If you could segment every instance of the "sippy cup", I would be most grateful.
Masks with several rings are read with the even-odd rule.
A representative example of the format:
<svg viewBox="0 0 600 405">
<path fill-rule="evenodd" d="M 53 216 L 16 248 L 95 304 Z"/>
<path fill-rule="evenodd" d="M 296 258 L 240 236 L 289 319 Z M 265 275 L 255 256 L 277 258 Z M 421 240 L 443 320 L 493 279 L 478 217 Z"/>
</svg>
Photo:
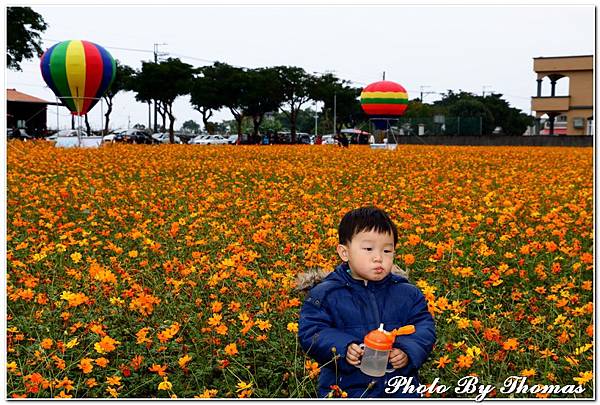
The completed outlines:
<svg viewBox="0 0 600 405">
<path fill-rule="evenodd" d="M 364 339 L 364 343 L 360 345 L 364 348 L 364 353 L 361 360 L 360 369 L 363 373 L 373 377 L 381 377 L 387 372 L 391 372 L 395 369 L 386 369 L 388 359 L 394 340 L 394 335 L 384 330 L 382 322 L 379 328 L 368 333 Z"/>
<path fill-rule="evenodd" d="M 415 332 L 415 325 L 408 325 L 395 329 L 391 332 L 385 331 L 382 322 L 379 328 L 370 332 L 365 336 L 364 341 L 360 346 L 364 348 L 364 353 L 359 367 L 362 372 L 373 377 L 381 377 L 387 372 L 393 372 L 394 368 L 387 369 L 388 358 L 396 336 L 409 335 Z"/>
</svg>

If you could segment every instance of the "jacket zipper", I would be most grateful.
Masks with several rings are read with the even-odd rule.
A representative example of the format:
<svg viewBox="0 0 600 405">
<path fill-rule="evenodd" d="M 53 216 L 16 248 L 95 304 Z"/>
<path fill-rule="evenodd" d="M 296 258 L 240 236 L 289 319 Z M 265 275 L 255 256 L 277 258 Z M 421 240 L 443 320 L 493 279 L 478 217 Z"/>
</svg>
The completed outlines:
<svg viewBox="0 0 600 405">
<path fill-rule="evenodd" d="M 365 287 L 367 290 L 369 295 L 369 299 L 372 312 L 376 321 L 377 328 L 380 324 L 380 316 L 374 292 L 369 288 L 366 285 Z"/>
</svg>

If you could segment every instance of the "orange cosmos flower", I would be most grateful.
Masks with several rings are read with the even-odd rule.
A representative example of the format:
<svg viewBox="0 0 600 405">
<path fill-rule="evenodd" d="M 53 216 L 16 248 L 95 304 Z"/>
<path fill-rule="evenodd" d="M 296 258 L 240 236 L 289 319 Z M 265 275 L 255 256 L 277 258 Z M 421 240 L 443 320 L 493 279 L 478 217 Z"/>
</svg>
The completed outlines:
<svg viewBox="0 0 600 405">
<path fill-rule="evenodd" d="M 109 353 L 115 350 L 116 349 L 116 345 L 120 344 L 120 342 L 114 339 L 109 336 L 104 336 L 100 342 L 94 344 L 94 347 L 97 352 L 101 354 Z"/>
<path fill-rule="evenodd" d="M 238 351 L 236 343 L 230 343 L 232 344 L 228 344 L 225 348 L 225 353 L 230 356 L 234 356 L 234 355 L 238 354 Z"/>
<path fill-rule="evenodd" d="M 144 359 L 144 357 L 139 355 L 136 355 L 131 361 L 131 365 L 134 369 L 136 371 L 139 369 Z"/>
<path fill-rule="evenodd" d="M 451 360 L 447 357 L 449 356 L 442 356 L 438 361 L 437 368 L 445 368 L 445 366 L 451 363 Z"/>
<path fill-rule="evenodd" d="M 503 345 L 503 349 L 508 351 L 509 350 L 516 350 L 518 347 L 518 340 L 513 338 L 510 338 L 504 342 Z"/>
<path fill-rule="evenodd" d="M 104 368 L 109 364 L 109 360 L 103 357 L 100 357 L 95 360 L 96 365 L 97 365 L 102 368 Z"/>
<path fill-rule="evenodd" d="M 167 368 L 167 366 L 166 365 L 162 366 L 155 364 L 153 364 L 149 369 L 149 371 L 154 372 L 155 372 L 160 376 L 164 376 L 166 375 L 165 371 Z"/>
<path fill-rule="evenodd" d="M 86 374 L 90 373 L 93 369 L 93 359 L 89 358 L 84 358 L 80 360 L 80 362 L 77 368 L 81 369 L 84 374 Z"/>
<path fill-rule="evenodd" d="M 456 365 L 460 368 L 470 368 L 473 362 L 473 358 L 471 356 L 467 355 L 460 355 L 457 359 Z"/>
<path fill-rule="evenodd" d="M 403 260 L 405 264 L 405 265 L 409 266 L 415 263 L 415 259 L 413 255 L 411 254 L 407 254 L 403 255 Z"/>
<path fill-rule="evenodd" d="M 48 338 L 44 339 L 43 339 L 40 345 L 41 345 L 41 347 L 47 350 L 51 348 L 53 344 L 53 340 Z"/>
</svg>

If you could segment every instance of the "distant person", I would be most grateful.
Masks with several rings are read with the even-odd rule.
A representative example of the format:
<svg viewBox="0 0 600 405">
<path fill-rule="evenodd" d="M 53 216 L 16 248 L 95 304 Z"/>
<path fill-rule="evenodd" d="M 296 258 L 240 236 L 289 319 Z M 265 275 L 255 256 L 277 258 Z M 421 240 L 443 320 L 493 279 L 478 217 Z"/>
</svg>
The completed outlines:
<svg viewBox="0 0 600 405">
<path fill-rule="evenodd" d="M 373 134 L 371 134 L 369 138 L 369 144 L 374 144 L 375 142 L 375 138 Z"/>
<path fill-rule="evenodd" d="M 349 141 L 346 135 L 340 135 L 340 145 L 345 148 L 348 148 L 349 146 Z"/>
<path fill-rule="evenodd" d="M 323 141 L 322 135 L 317 135 L 316 140 L 315 138 L 315 143 L 316 145 L 320 145 L 324 142 Z"/>
</svg>

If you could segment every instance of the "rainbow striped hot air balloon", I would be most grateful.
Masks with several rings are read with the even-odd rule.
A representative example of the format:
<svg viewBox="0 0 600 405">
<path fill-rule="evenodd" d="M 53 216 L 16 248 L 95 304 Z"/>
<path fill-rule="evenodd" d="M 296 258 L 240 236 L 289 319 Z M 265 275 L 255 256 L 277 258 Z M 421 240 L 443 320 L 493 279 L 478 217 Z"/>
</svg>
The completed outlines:
<svg viewBox="0 0 600 405">
<path fill-rule="evenodd" d="M 408 105 L 408 95 L 403 86 L 394 82 L 385 80 L 373 83 L 364 88 L 361 94 L 361 105 L 364 112 L 372 118 L 389 118 L 402 115 L 405 111 Z"/>
<path fill-rule="evenodd" d="M 75 115 L 85 115 L 100 99 L 115 78 L 116 66 L 114 59 L 103 47 L 87 41 L 79 40 L 67 40 L 54 45 L 45 52 L 41 59 L 41 69 L 44 80 L 66 107 Z"/>
</svg>

